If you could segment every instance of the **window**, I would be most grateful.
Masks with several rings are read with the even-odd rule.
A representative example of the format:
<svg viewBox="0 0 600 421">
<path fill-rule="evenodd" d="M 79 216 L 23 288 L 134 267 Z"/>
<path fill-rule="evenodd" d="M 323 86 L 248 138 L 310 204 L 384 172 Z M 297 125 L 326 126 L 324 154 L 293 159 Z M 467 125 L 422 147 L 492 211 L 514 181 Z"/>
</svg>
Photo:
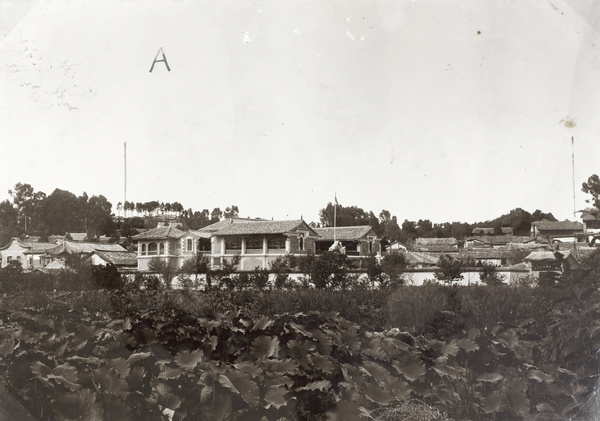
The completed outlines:
<svg viewBox="0 0 600 421">
<path fill-rule="evenodd" d="M 146 255 L 146 244 L 142 244 L 141 247 L 141 255 Z"/>
<path fill-rule="evenodd" d="M 246 248 L 249 249 L 262 249 L 263 247 L 263 242 L 262 238 L 258 237 L 251 237 L 247 239 L 246 244 Z"/>
<path fill-rule="evenodd" d="M 201 251 L 210 251 L 211 249 L 211 243 L 210 239 L 200 238 L 198 244 L 198 250 Z"/>
<path fill-rule="evenodd" d="M 303 251 L 304 249 L 304 238 L 305 237 L 301 236 L 299 238 L 299 250 Z"/>
<path fill-rule="evenodd" d="M 158 247 L 156 243 L 151 243 L 149 244 L 148 245 L 148 255 L 156 255 L 157 253 Z"/>
<path fill-rule="evenodd" d="M 188 238 L 186 242 L 186 247 L 187 251 L 193 251 L 193 240 L 194 239 Z"/>
<path fill-rule="evenodd" d="M 165 254 L 165 245 L 164 243 L 160 243 L 160 250 L 159 254 L 161 255 Z"/>
<path fill-rule="evenodd" d="M 268 248 L 271 249 L 285 249 L 285 237 L 281 236 L 277 237 L 275 237 L 268 240 Z"/>
<path fill-rule="evenodd" d="M 369 253 L 373 253 L 373 241 L 371 238 L 369 241 Z"/>
<path fill-rule="evenodd" d="M 238 239 L 226 239 L 226 250 L 241 250 L 241 241 Z"/>
</svg>

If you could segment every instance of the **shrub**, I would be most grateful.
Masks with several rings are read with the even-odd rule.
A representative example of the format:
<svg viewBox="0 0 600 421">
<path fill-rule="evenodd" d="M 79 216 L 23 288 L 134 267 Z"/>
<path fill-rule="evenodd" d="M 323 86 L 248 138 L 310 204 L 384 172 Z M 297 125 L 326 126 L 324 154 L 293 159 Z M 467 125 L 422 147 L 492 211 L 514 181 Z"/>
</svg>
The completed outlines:
<svg viewBox="0 0 600 421">
<path fill-rule="evenodd" d="M 434 283 L 430 283 L 419 286 L 402 286 L 397 289 L 390 295 L 386 306 L 387 322 L 390 326 L 416 333 L 423 333 L 431 326 L 434 321 L 442 312 L 451 310 L 452 308 L 449 302 L 447 287 Z"/>
<path fill-rule="evenodd" d="M 235 285 L 236 289 L 241 290 L 247 289 L 252 287 L 252 281 L 249 273 L 247 272 L 242 272 L 236 275 L 235 276 Z"/>
<path fill-rule="evenodd" d="M 149 270 L 156 273 L 160 274 L 162 278 L 167 289 L 171 289 L 173 277 L 175 276 L 176 272 L 167 260 L 158 256 L 156 256 L 151 258 L 148 264 Z"/>
<path fill-rule="evenodd" d="M 21 290 L 23 285 L 24 275 L 21 263 L 20 261 L 13 260 L 5 267 L 0 269 L 0 290 L 3 292 L 15 292 Z"/>
<path fill-rule="evenodd" d="M 343 279 L 348 271 L 348 264 L 346 255 L 337 251 L 327 251 L 315 257 L 309 257 L 305 264 L 307 265 L 307 272 L 310 276 L 311 280 L 315 285 L 316 288 L 322 289 L 330 286 L 332 281 L 334 284 L 338 285 L 342 284 Z"/>
<path fill-rule="evenodd" d="M 407 270 L 408 266 L 405 255 L 399 252 L 393 252 L 384 256 L 381 262 L 381 268 L 383 273 L 387 275 L 386 285 L 394 288 L 398 286 L 403 284 L 402 275 Z"/>
<path fill-rule="evenodd" d="M 435 278 L 446 283 L 451 284 L 463 279 L 463 273 L 465 265 L 462 259 L 456 258 L 446 255 L 442 255 L 439 259 L 437 265 L 438 268 L 435 272 Z"/>
<path fill-rule="evenodd" d="M 374 286 L 376 282 L 381 283 L 383 270 L 381 265 L 377 259 L 374 255 L 370 255 L 366 260 L 366 271 L 368 278 L 370 281 L 372 286 Z"/>
<path fill-rule="evenodd" d="M 269 283 L 269 270 L 263 269 L 255 268 L 253 272 L 250 273 L 250 282 L 258 291 L 265 289 Z"/>
<path fill-rule="evenodd" d="M 92 278 L 97 285 L 101 288 L 104 288 L 110 290 L 119 289 L 123 287 L 123 281 L 121 276 L 116 267 L 112 265 L 94 265 L 92 268 Z"/>
<path fill-rule="evenodd" d="M 481 271 L 479 275 L 482 282 L 489 286 L 497 286 L 503 284 L 504 277 L 498 274 L 497 273 L 497 266 L 493 264 L 489 263 L 483 263 L 481 266 Z"/>
</svg>

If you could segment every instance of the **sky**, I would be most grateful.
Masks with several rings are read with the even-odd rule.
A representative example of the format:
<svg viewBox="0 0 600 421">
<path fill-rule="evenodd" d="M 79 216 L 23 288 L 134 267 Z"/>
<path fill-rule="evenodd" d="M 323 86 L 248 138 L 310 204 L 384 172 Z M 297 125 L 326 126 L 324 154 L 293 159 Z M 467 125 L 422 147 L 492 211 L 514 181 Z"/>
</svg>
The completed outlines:
<svg viewBox="0 0 600 421">
<path fill-rule="evenodd" d="M 354 205 L 377 214 L 385 208 L 402 220 L 460 221 L 471 223 L 493 219 L 518 207 L 533 213 L 537 208 L 560 219 L 573 219 L 573 210 L 587 206 L 581 184 L 600 169 L 600 5 L 594 0 L 493 0 L 333 0 L 209 0 L 189 1 L 179 0 L 0 0 L 0 200 L 9 199 L 8 190 L 21 181 L 49 195 L 56 187 L 76 194 L 103 195 L 115 206 L 124 199 L 124 146 L 127 142 L 127 201 L 177 201 L 194 210 L 238 205 L 241 217 L 318 220 L 318 211 L 335 198 L 344 206 Z M 170 69 L 162 62 L 153 63 L 161 47 Z"/>
</svg>

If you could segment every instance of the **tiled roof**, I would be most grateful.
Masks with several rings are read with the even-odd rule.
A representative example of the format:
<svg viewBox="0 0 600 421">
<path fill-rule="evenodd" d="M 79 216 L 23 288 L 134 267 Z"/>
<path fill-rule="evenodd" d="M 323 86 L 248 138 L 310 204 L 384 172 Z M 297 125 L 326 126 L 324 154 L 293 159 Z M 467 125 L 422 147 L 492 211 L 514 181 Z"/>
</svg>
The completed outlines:
<svg viewBox="0 0 600 421">
<path fill-rule="evenodd" d="M 583 231 L 583 224 L 579 222 L 569 221 L 568 220 L 562 221 L 550 221 L 543 219 L 545 220 L 536 221 L 531 224 L 536 227 L 538 231 L 539 230 L 550 230 L 557 231 L 555 230 L 576 231 Z"/>
<path fill-rule="evenodd" d="M 412 265 L 417 265 L 421 264 L 425 265 L 429 265 L 436 266 L 439 260 L 437 256 L 433 256 L 427 253 L 419 252 L 406 252 L 405 254 L 406 262 Z"/>
<path fill-rule="evenodd" d="M 65 242 L 47 250 L 47 253 L 54 255 L 67 254 L 89 254 L 98 251 L 106 251 L 123 252 L 127 250 L 118 244 L 92 243 L 83 243 L 67 241 L 63 241 Z"/>
<path fill-rule="evenodd" d="M 334 240 L 334 230 L 335 232 L 335 239 L 342 241 L 348 241 L 357 240 L 362 238 L 372 231 L 372 227 L 368 225 L 363 226 L 359 226 L 337 227 L 335 229 L 332 227 L 318 228 L 314 228 L 314 231 L 321 237 L 316 241 L 321 240 Z M 376 234 L 373 232 L 374 236 Z"/>
<path fill-rule="evenodd" d="M 565 259 L 571 252 L 562 252 L 558 253 L 553 251 L 545 250 L 540 250 L 538 251 L 534 251 L 527 256 L 524 260 L 532 261 L 555 260 L 557 260 L 557 254 L 562 255 Z"/>
<path fill-rule="evenodd" d="M 188 236 L 188 235 L 196 239 L 203 238 L 210 238 L 212 234 L 210 232 L 198 230 L 189 230 L 184 233 L 184 236 Z"/>
<path fill-rule="evenodd" d="M 161 226 L 156 228 L 143 232 L 132 237 L 132 240 L 136 241 L 141 240 L 149 240 L 172 239 L 177 239 L 184 235 L 185 232 L 177 228 L 170 226 Z"/>
<path fill-rule="evenodd" d="M 41 253 L 45 252 L 46 250 L 51 248 L 56 247 L 56 243 L 43 242 L 43 243 L 31 241 L 32 239 L 30 238 L 22 240 L 14 236 L 6 246 L 0 248 L 0 250 L 8 249 L 7 248 L 16 241 L 16 244 L 25 249 L 24 254 Z"/>
<path fill-rule="evenodd" d="M 600 210 L 593 208 L 588 208 L 579 211 L 577 211 L 581 213 L 581 219 L 585 221 L 592 220 L 597 220 L 600 216 Z"/>
<path fill-rule="evenodd" d="M 238 218 L 227 218 L 207 226 L 200 228 L 198 231 L 216 232 L 226 227 L 231 224 L 236 223 L 260 222 L 267 221 L 262 219 Z"/>
<path fill-rule="evenodd" d="M 451 237 L 449 238 L 417 238 L 415 241 L 415 245 L 428 245 L 426 246 L 433 245 L 447 245 L 451 246 L 457 244 L 457 240 L 455 238 Z"/>
<path fill-rule="evenodd" d="M 529 268 L 530 267 L 526 264 L 528 263 L 521 262 L 519 263 L 514 265 L 506 266 L 501 269 L 506 270 L 528 270 Z"/>
<path fill-rule="evenodd" d="M 133 252 L 129 252 L 105 251 L 96 250 L 95 252 L 99 257 L 108 262 L 116 266 L 137 266 L 137 253 Z"/>
<path fill-rule="evenodd" d="M 53 243 L 37 243 L 33 242 L 35 243 L 24 243 L 25 246 L 29 248 L 29 250 L 25 251 L 24 254 L 44 253 L 44 252 L 57 246 L 57 244 Z"/>
<path fill-rule="evenodd" d="M 69 233 L 70 236 L 73 241 L 85 241 L 85 240 L 87 237 L 87 233 L 83 232 L 85 233 Z"/>
<path fill-rule="evenodd" d="M 437 253 L 455 251 L 458 249 L 458 244 L 456 238 L 416 238 L 414 247 L 415 251 L 426 252 L 432 252 Z"/>
<path fill-rule="evenodd" d="M 509 253 L 504 249 L 500 249 L 489 248 L 485 249 L 481 249 L 469 250 L 463 252 L 468 257 L 476 259 L 502 259 L 507 257 Z"/>
<path fill-rule="evenodd" d="M 294 230 L 302 225 L 310 230 L 314 232 L 303 220 L 273 221 L 254 221 L 256 220 L 243 222 L 239 221 L 230 223 L 215 233 L 217 235 L 238 235 L 261 234 L 281 234 L 293 231 Z"/>
<path fill-rule="evenodd" d="M 466 241 L 477 241 L 492 245 L 496 244 L 522 243 L 525 243 L 533 240 L 533 238 L 524 236 L 504 235 L 484 235 L 486 236 L 469 237 Z"/>
</svg>

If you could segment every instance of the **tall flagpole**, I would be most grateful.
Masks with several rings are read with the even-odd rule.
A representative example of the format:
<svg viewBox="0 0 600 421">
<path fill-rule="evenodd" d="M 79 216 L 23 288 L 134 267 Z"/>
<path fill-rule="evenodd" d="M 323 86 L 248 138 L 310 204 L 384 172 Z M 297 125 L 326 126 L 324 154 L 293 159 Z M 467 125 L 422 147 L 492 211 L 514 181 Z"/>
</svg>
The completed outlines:
<svg viewBox="0 0 600 421">
<path fill-rule="evenodd" d="M 335 192 L 334 196 L 335 200 L 334 207 L 334 244 L 335 246 L 336 238 L 336 231 L 337 207 L 337 195 Z"/>
<path fill-rule="evenodd" d="M 127 164 L 126 157 L 127 153 L 126 142 L 124 142 L 124 196 L 123 209 L 124 215 L 123 213 L 123 217 L 124 221 L 126 217 L 126 211 L 127 183 Z"/>
<path fill-rule="evenodd" d="M 576 218 L 576 195 L 575 190 L 576 192 L 575 185 L 575 168 L 574 147 L 574 137 L 573 135 L 571 140 L 572 146 L 572 172 L 573 192 L 573 204 L 574 218 Z"/>
<path fill-rule="evenodd" d="M 573 194 L 573 213 L 575 221 L 576 223 L 576 202 L 575 175 L 575 168 L 574 145 L 574 137 L 573 135 L 571 139 L 572 147 L 572 172 Z M 574 242 L 573 244 L 574 254 L 577 259 L 577 238 L 575 234 L 574 236 Z"/>
</svg>

